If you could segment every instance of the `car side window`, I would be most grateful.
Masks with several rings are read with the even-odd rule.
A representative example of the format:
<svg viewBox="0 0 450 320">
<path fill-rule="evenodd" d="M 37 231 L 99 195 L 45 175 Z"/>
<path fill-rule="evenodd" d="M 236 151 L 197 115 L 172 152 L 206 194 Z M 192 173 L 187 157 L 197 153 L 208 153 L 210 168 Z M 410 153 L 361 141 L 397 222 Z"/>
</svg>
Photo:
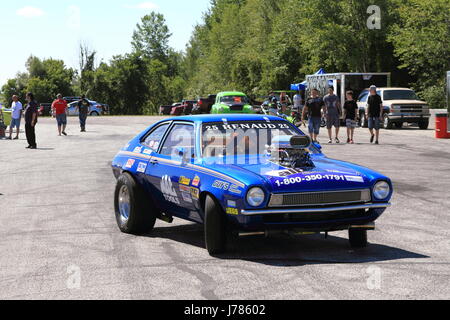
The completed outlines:
<svg viewBox="0 0 450 320">
<path fill-rule="evenodd" d="M 169 124 L 165 124 L 160 126 L 151 132 L 145 139 L 142 143 L 144 145 L 156 152 L 157 151 L 166 132 L 169 126 Z"/>
<path fill-rule="evenodd" d="M 168 135 L 165 141 L 160 153 L 165 156 L 169 156 L 173 159 L 179 160 L 181 157 L 179 152 L 183 152 L 185 158 L 189 160 L 195 157 L 195 134 L 193 125 L 183 124 L 175 124 L 171 131 Z"/>
</svg>

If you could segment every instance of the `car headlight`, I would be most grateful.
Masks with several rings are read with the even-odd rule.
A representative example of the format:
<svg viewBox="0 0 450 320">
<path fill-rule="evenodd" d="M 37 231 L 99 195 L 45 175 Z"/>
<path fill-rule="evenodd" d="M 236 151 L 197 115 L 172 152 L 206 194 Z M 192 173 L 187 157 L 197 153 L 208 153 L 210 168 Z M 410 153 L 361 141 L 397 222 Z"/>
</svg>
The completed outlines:
<svg viewBox="0 0 450 320">
<path fill-rule="evenodd" d="M 258 206 L 262 205 L 265 199 L 265 195 L 264 191 L 260 188 L 259 187 L 255 187 L 251 189 L 250 189 L 248 193 L 247 194 L 247 203 L 254 207 L 258 207 Z"/>
<path fill-rule="evenodd" d="M 384 181 L 380 181 L 374 186 L 373 193 L 374 197 L 378 200 L 385 200 L 389 195 L 391 191 L 390 185 L 386 182 Z"/>
</svg>

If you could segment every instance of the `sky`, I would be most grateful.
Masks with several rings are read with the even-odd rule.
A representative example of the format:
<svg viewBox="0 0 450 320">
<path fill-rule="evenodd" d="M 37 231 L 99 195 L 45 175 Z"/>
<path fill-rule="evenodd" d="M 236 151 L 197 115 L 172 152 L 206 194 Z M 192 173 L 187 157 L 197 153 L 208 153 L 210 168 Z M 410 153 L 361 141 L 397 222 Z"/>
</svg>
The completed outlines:
<svg viewBox="0 0 450 320">
<path fill-rule="evenodd" d="M 166 21 L 173 36 L 170 41 L 171 46 L 177 50 L 184 50 L 195 25 L 200 23 L 204 12 L 208 9 L 210 0 L 154 0 L 150 1 L 140 0 L 133 1 L 127 0 L 60 0 L 56 1 L 46 0 L 10 1 L 0 0 L 0 86 L 4 84 L 7 79 L 14 78 L 17 73 L 25 71 L 25 63 L 28 57 L 32 55 L 42 58 L 51 58 L 64 60 L 67 66 L 77 68 L 79 59 L 78 55 L 80 42 L 86 44 L 98 53 L 98 58 L 106 62 L 113 56 L 131 51 L 131 38 L 136 25 L 144 15 L 154 11 L 164 14 Z"/>
</svg>

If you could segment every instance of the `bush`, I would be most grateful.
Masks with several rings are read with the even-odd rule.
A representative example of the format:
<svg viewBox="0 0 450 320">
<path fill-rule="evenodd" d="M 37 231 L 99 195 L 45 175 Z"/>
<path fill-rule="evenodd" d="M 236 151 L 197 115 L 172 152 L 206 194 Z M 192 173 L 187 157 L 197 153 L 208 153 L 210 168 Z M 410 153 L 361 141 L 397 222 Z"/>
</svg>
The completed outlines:
<svg viewBox="0 0 450 320">
<path fill-rule="evenodd" d="M 446 99 L 445 88 L 444 84 L 440 85 L 436 85 L 429 87 L 426 88 L 418 93 L 421 99 L 422 99 L 428 103 L 431 109 L 444 109 L 447 107 L 446 104 Z"/>
</svg>

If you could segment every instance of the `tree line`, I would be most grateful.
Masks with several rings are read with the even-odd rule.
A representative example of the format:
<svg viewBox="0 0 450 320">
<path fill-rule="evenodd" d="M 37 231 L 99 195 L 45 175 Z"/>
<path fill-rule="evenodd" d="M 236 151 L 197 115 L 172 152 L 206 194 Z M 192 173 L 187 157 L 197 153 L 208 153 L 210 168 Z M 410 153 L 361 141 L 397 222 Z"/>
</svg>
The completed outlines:
<svg viewBox="0 0 450 320">
<path fill-rule="evenodd" d="M 169 46 L 171 34 L 163 15 L 154 12 L 143 17 L 137 25 L 131 40 L 132 52 L 113 57 L 110 61 L 97 63 L 97 52 L 84 45 L 80 45 L 80 64 L 78 70 L 66 67 L 63 61 L 30 57 L 26 63 L 27 71 L 8 81 L 1 89 L 4 103 L 14 94 L 24 95 L 26 91 L 33 91 L 40 102 L 48 102 L 59 92 L 69 95 L 85 95 L 100 102 L 109 104 L 114 114 L 156 114 L 159 106 L 224 90 L 241 90 L 254 97 L 261 96 L 274 89 L 289 89 L 290 84 L 299 82 L 322 67 L 328 72 L 392 72 L 393 85 L 411 86 L 434 108 L 445 107 L 445 72 L 450 69 L 450 23 L 449 19 L 450 5 L 449 0 L 376 0 L 337 0 L 333 1 L 313 0 L 212 0 L 209 9 L 205 12 L 201 23 L 196 26 L 184 52 L 178 52 Z M 369 19 L 377 19 L 377 28 L 369 28 Z M 375 4 L 380 11 L 370 12 L 369 7 Z"/>
</svg>

